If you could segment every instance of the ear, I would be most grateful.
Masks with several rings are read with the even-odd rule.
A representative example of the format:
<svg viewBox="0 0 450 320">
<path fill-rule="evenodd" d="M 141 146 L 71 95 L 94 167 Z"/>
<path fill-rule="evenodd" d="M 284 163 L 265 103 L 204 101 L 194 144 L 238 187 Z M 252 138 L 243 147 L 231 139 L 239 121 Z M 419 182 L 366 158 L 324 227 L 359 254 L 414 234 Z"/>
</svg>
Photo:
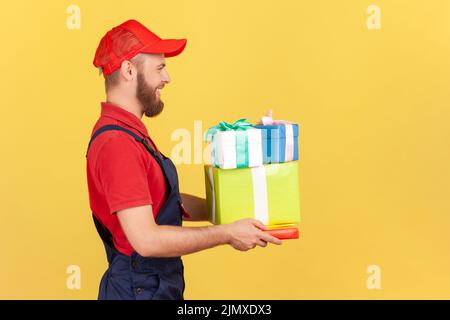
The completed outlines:
<svg viewBox="0 0 450 320">
<path fill-rule="evenodd" d="M 122 77 L 127 81 L 131 81 L 136 77 L 137 73 L 136 67 L 128 60 L 124 60 L 121 65 L 120 72 Z"/>
</svg>

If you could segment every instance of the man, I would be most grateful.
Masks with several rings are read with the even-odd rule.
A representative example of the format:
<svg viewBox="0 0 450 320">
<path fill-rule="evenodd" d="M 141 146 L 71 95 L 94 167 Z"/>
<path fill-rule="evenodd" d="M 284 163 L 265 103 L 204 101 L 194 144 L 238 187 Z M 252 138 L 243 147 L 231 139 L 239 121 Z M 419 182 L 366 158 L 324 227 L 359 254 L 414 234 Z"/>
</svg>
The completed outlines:
<svg viewBox="0 0 450 320">
<path fill-rule="evenodd" d="M 183 299 L 184 285 L 182 256 L 227 243 L 237 250 L 245 251 L 258 246 L 265 247 L 268 243 L 281 244 L 280 240 L 264 232 L 265 227 L 261 222 L 251 219 L 245 219 L 226 225 L 199 227 L 182 227 L 182 219 L 206 220 L 206 199 L 179 194 L 177 173 L 174 164 L 161 153 L 151 139 L 141 119 L 144 113 L 147 117 L 154 117 L 163 111 L 164 104 L 161 99 L 161 92 L 170 79 L 165 63 L 165 57 L 172 57 L 181 53 L 186 45 L 186 39 L 176 40 L 163 40 L 135 20 L 129 20 L 109 31 L 101 40 L 94 59 L 94 65 L 99 68 L 105 77 L 106 101 L 101 104 L 101 115 L 94 127 L 87 154 L 87 174 L 90 203 L 95 224 L 106 249 L 109 266 L 100 283 L 99 299 Z"/>
</svg>

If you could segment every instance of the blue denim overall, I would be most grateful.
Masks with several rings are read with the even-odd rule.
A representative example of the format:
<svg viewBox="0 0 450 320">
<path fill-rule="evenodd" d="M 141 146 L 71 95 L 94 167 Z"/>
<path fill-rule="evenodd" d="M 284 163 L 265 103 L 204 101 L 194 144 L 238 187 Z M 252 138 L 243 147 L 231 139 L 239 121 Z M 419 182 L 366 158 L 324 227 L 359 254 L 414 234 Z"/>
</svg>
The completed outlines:
<svg viewBox="0 0 450 320">
<path fill-rule="evenodd" d="M 102 300 L 119 299 L 133 300 L 166 299 L 175 299 L 182 300 L 185 287 L 184 276 L 184 268 L 181 257 L 143 257 L 135 251 L 129 257 L 114 249 L 111 232 L 93 215 L 94 223 L 105 247 L 109 266 L 101 280 L 98 299 Z M 110 130 L 117 130 L 125 132 L 141 143 L 150 154 L 159 164 L 164 174 L 168 188 L 169 186 L 167 199 L 161 208 L 155 222 L 160 225 L 166 225 L 181 226 L 182 222 L 181 200 L 179 192 L 177 171 L 172 161 L 152 148 L 146 139 L 123 127 L 115 125 L 107 125 L 100 128 L 92 135 L 88 148 L 96 137 L 103 132 Z"/>
</svg>

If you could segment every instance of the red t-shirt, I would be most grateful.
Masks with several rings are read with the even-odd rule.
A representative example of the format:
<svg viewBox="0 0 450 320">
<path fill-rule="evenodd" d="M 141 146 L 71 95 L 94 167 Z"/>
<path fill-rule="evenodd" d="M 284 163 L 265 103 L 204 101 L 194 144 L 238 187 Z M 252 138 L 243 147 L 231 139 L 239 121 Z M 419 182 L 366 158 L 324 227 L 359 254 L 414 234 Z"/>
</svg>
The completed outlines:
<svg viewBox="0 0 450 320">
<path fill-rule="evenodd" d="M 160 166 L 141 143 L 137 141 L 127 133 L 113 130 L 104 132 L 98 136 L 91 144 L 87 159 L 87 176 L 90 205 L 92 211 L 100 222 L 109 229 L 112 234 L 115 247 L 118 251 L 128 256 L 134 251 L 127 239 L 120 225 L 116 212 L 128 208 L 145 205 L 152 205 L 155 219 L 166 199 L 166 184 L 164 175 Z M 101 103 L 101 115 L 94 127 L 91 135 L 99 128 L 108 124 L 120 125 L 142 137 L 146 137 L 151 144 L 159 151 L 151 139 L 143 122 L 133 114 L 118 106 L 110 103 Z"/>
</svg>

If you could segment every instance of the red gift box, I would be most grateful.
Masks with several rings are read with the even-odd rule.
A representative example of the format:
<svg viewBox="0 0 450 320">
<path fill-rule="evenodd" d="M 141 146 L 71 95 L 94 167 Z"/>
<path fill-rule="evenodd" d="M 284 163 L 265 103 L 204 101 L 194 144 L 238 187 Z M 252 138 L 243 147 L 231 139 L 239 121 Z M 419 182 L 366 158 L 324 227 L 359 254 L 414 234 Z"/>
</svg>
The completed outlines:
<svg viewBox="0 0 450 320">
<path fill-rule="evenodd" d="M 269 229 L 264 231 L 275 237 L 281 240 L 294 239 L 298 239 L 299 237 L 299 231 L 297 227 L 277 228 L 270 228 L 269 226 Z"/>
</svg>

